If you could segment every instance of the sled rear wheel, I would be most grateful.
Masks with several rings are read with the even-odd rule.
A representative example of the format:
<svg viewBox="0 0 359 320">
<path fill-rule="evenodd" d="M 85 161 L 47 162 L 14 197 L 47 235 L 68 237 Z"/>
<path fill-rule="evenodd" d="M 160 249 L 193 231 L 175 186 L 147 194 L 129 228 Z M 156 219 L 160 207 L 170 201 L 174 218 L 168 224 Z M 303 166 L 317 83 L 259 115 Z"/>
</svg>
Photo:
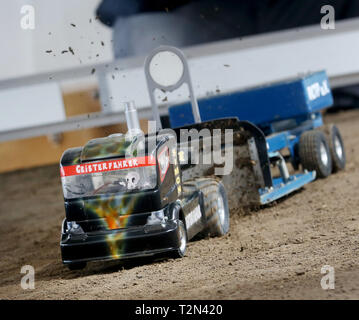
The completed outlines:
<svg viewBox="0 0 359 320">
<path fill-rule="evenodd" d="M 322 178 L 328 177 L 332 171 L 332 159 L 328 143 L 325 135 L 321 131 L 315 130 L 312 130 L 305 132 L 301 135 L 299 145 L 299 155 L 300 161 L 304 169 L 311 171 L 316 171 L 317 177 Z"/>
<path fill-rule="evenodd" d="M 336 172 L 345 168 L 346 162 L 346 157 L 344 145 L 342 137 L 338 128 L 333 124 L 324 127 L 323 130 L 327 138 L 332 159 L 333 172 Z"/>
</svg>

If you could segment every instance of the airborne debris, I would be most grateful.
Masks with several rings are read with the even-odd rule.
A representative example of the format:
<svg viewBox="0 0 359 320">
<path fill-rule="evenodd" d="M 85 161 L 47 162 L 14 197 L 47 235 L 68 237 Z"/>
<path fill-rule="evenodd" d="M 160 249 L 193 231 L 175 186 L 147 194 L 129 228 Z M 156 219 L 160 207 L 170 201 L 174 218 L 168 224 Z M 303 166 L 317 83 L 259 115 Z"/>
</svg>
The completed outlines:
<svg viewBox="0 0 359 320">
<path fill-rule="evenodd" d="M 294 273 L 298 276 L 304 275 L 305 274 L 305 270 L 301 269 L 298 270 Z"/>
<path fill-rule="evenodd" d="M 52 50 L 46 50 L 46 53 L 52 53 Z"/>
<path fill-rule="evenodd" d="M 68 50 L 72 53 L 70 54 L 74 55 L 74 51 L 73 51 L 72 47 L 69 47 Z"/>
<path fill-rule="evenodd" d="M 224 64 L 224 67 L 230 67 L 230 65 L 226 64 Z"/>
<path fill-rule="evenodd" d="M 71 26 L 76 27 L 76 25 L 72 23 L 71 22 Z"/>
<path fill-rule="evenodd" d="M 64 50 L 60 52 L 62 53 L 60 54 L 68 53 L 68 50 Z"/>
<path fill-rule="evenodd" d="M 96 70 L 94 67 L 91 71 L 91 74 L 94 74 Z"/>
<path fill-rule="evenodd" d="M 101 40 L 101 45 L 104 46 L 104 42 L 102 41 Z"/>
</svg>

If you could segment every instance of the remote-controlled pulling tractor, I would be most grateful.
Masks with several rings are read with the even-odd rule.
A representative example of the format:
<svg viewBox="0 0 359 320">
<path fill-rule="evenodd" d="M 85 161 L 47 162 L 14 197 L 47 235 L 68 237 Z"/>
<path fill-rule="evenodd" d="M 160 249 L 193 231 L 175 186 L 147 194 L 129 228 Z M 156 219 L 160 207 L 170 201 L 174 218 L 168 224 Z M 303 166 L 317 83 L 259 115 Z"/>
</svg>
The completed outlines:
<svg viewBox="0 0 359 320">
<path fill-rule="evenodd" d="M 229 229 L 229 208 L 248 207 L 269 203 L 300 188 L 317 177 L 326 177 L 335 169 L 342 169 L 346 163 L 343 144 L 339 131 L 334 125 L 320 131 L 323 122 L 319 110 L 330 105 L 332 100 L 326 75 L 322 72 L 304 78 L 249 91 L 200 101 L 199 107 L 194 96 L 186 60 L 179 49 L 169 47 L 159 47 L 146 60 L 145 70 L 157 130 L 146 135 L 141 134 L 136 110 L 132 104 L 126 104 L 126 118 L 129 131 L 126 135 L 118 134 L 89 141 L 84 147 L 68 149 L 61 158 L 60 167 L 64 195 L 66 216 L 62 224 L 61 248 L 63 262 L 71 269 L 84 268 L 87 261 L 120 259 L 152 255 L 163 252 L 176 257 L 182 257 L 185 253 L 187 241 L 199 234 L 217 236 L 226 234 Z M 192 105 L 173 106 L 168 112 L 173 129 L 162 129 L 154 90 L 174 91 L 186 82 L 188 86 Z M 290 174 L 286 164 L 290 160 L 295 170 L 303 168 L 302 172 Z"/>
</svg>

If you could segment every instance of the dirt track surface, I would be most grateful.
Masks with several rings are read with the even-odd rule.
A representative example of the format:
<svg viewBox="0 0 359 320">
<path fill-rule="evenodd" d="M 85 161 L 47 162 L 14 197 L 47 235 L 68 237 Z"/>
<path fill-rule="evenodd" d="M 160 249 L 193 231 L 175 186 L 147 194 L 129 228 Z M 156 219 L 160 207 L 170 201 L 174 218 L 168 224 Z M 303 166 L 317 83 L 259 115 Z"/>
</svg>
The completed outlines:
<svg viewBox="0 0 359 320">
<path fill-rule="evenodd" d="M 118 262 L 102 263 L 92 263 L 83 271 L 71 272 L 61 264 L 59 245 L 60 227 L 64 214 L 62 194 L 57 166 L 39 168 L 0 175 L 0 298 L 7 299 L 280 299 L 359 299 L 359 141 L 359 110 L 326 116 L 326 122 L 337 122 L 345 141 L 348 163 L 345 171 L 332 175 L 328 179 L 315 181 L 301 190 L 275 204 L 244 216 L 232 211 L 230 233 L 222 238 L 205 239 L 190 243 L 185 258 L 178 260 L 137 260 L 124 264 Z M 26 264 L 33 265 L 35 272 L 35 290 L 23 290 L 20 285 L 22 275 L 19 270 Z M 324 291 L 320 285 L 322 265 L 329 265 L 335 268 L 335 289 Z"/>
</svg>

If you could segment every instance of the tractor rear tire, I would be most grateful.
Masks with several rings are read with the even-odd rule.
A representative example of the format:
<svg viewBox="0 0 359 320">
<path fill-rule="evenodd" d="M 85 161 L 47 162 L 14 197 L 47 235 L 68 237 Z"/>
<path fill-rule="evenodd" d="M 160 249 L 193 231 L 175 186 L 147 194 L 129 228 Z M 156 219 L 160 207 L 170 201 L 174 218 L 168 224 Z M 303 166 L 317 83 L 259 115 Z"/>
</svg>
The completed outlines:
<svg viewBox="0 0 359 320">
<path fill-rule="evenodd" d="M 299 145 L 299 156 L 303 169 L 307 169 L 309 171 L 316 171 L 317 177 L 321 178 L 325 178 L 329 176 L 332 172 L 332 159 L 330 150 L 328 142 L 326 137 L 322 131 L 316 130 L 312 130 L 305 132 L 301 135 Z"/>
<path fill-rule="evenodd" d="M 216 180 L 212 179 L 206 179 L 208 182 L 201 186 L 200 190 L 202 191 L 203 195 L 204 205 L 205 209 L 205 213 L 207 220 L 206 227 L 204 233 L 211 236 L 222 236 L 229 232 L 229 212 L 228 201 L 225 189 L 222 183 Z"/>
</svg>

